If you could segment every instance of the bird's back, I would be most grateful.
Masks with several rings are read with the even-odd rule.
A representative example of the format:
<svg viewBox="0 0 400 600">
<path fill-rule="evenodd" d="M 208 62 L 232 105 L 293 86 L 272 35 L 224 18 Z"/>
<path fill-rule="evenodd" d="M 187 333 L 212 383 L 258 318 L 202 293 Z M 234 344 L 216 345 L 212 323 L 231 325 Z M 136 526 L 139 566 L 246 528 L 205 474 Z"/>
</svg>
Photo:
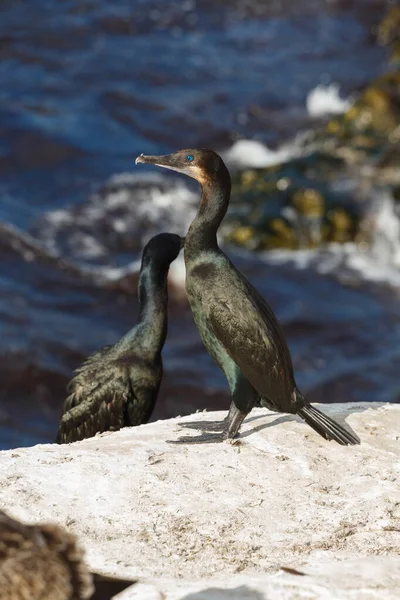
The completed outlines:
<svg viewBox="0 0 400 600">
<path fill-rule="evenodd" d="M 140 351 L 118 352 L 114 345 L 102 349 L 90 356 L 76 372 L 75 376 L 68 386 L 69 395 L 65 401 L 57 439 L 59 443 L 71 442 L 90 437 L 100 432 L 118 430 L 125 426 L 133 426 L 147 422 L 154 407 L 162 375 L 162 366 L 161 355 L 150 362 L 142 356 Z"/>
</svg>

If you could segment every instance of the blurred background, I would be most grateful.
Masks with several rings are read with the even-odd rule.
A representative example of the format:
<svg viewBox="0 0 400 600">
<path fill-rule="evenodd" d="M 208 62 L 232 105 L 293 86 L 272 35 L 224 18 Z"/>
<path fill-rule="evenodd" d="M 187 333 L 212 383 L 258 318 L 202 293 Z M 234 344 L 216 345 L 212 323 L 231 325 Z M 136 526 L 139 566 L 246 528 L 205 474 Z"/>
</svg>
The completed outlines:
<svg viewBox="0 0 400 600">
<path fill-rule="evenodd" d="M 136 155 L 166 153 L 182 147 L 211 147 L 221 153 L 232 172 L 234 185 L 230 210 L 221 230 L 221 243 L 235 263 L 266 297 L 283 323 L 293 358 L 298 384 L 312 402 L 400 401 L 400 8 L 397 3 L 380 0 L 218 0 L 121 0 L 115 3 L 102 0 L 1 0 L 0 17 L 0 449 L 54 441 L 67 382 L 88 353 L 117 340 L 137 321 L 136 287 L 141 248 L 152 235 L 164 230 L 184 234 L 196 210 L 200 192 L 195 183 L 179 175 L 133 165 Z M 184 269 L 182 257 L 172 267 L 169 335 L 164 351 L 165 375 L 153 420 L 193 412 L 196 408 L 228 409 L 228 391 L 225 379 L 203 348 L 193 324 L 184 293 Z"/>
</svg>

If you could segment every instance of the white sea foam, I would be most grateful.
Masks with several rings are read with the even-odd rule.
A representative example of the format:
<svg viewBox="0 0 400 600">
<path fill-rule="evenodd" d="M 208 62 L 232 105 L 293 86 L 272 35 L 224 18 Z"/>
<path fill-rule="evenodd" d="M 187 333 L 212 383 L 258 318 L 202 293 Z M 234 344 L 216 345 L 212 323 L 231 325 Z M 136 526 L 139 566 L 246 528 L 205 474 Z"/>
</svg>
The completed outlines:
<svg viewBox="0 0 400 600">
<path fill-rule="evenodd" d="M 343 113 L 349 109 L 353 103 L 354 99 L 353 98 L 343 99 L 340 97 L 339 90 L 339 85 L 335 83 L 331 83 L 329 86 L 319 85 L 309 92 L 306 101 L 307 110 L 310 116 L 315 117 L 320 117 L 331 114 L 339 114 Z"/>
<path fill-rule="evenodd" d="M 38 236 L 46 248 L 59 255 L 81 262 L 113 262 L 116 253 L 125 252 L 124 248 L 142 246 L 154 235 L 163 231 L 174 232 L 181 235 L 185 234 L 195 213 L 199 196 L 193 192 L 182 179 L 158 174 L 137 174 L 123 173 L 113 177 L 97 192 L 81 205 L 67 210 L 59 210 L 47 213 L 38 227 Z M 111 271 L 115 274 L 113 267 Z"/>
<path fill-rule="evenodd" d="M 240 140 L 234 143 L 231 148 L 221 153 L 224 160 L 229 168 L 235 169 L 240 168 L 259 168 L 266 167 L 288 161 L 301 153 L 300 137 L 282 146 L 276 150 L 271 150 L 266 146 L 258 141 L 250 140 Z"/>
<path fill-rule="evenodd" d="M 128 275 L 134 274 L 139 272 L 141 264 L 141 259 L 137 259 L 122 267 L 117 267 L 107 266 L 89 270 L 95 273 L 102 279 L 108 281 L 118 281 L 124 277 Z"/>
<path fill-rule="evenodd" d="M 373 254 L 380 262 L 384 262 L 395 267 L 400 267 L 400 216 L 399 212 L 396 208 L 393 198 L 388 194 L 383 194 L 379 200 L 379 204 L 375 222 L 374 238 L 373 243 Z"/>
<path fill-rule="evenodd" d="M 42 245 L 53 254 L 80 264 L 78 268 L 99 280 L 117 281 L 140 270 L 140 251 L 153 235 L 162 232 L 172 232 L 184 236 L 195 214 L 199 198 L 198 192 L 193 192 L 181 178 L 158 173 L 142 174 L 121 173 L 110 178 L 106 184 L 81 205 L 68 209 L 49 212 L 38 225 L 37 234 Z M 182 252 L 171 268 L 170 278 L 176 287 L 184 287 L 185 270 Z M 115 265 L 117 255 L 119 263 L 129 256 L 132 251 L 132 260 L 124 264 Z"/>
<path fill-rule="evenodd" d="M 374 257 L 373 249 L 365 252 L 359 249 L 357 245 L 353 243 L 347 244 L 330 244 L 323 248 L 308 250 L 301 250 L 294 252 L 287 250 L 274 250 L 261 254 L 262 258 L 268 263 L 279 264 L 289 263 L 300 269 L 310 268 L 321 274 L 337 274 L 343 279 L 347 278 L 354 280 L 358 279 L 378 283 L 385 283 L 400 288 L 400 271 L 394 266 Z"/>
<path fill-rule="evenodd" d="M 58 209 L 47 213 L 47 217 L 49 221 L 56 225 L 61 224 L 69 223 L 72 221 L 72 217 L 70 212 L 64 209 Z"/>
<path fill-rule="evenodd" d="M 374 211 L 370 217 L 372 223 L 371 240 L 370 247 L 362 247 L 354 243 L 340 244 L 333 243 L 317 249 L 307 249 L 294 251 L 286 250 L 274 250 L 259 254 L 264 260 L 273 264 L 291 263 L 299 269 L 310 268 L 321 274 L 336 273 L 341 277 L 355 278 L 373 282 L 387 283 L 396 287 L 400 285 L 400 214 L 391 195 L 385 192 L 379 198 L 375 198 Z"/>
</svg>

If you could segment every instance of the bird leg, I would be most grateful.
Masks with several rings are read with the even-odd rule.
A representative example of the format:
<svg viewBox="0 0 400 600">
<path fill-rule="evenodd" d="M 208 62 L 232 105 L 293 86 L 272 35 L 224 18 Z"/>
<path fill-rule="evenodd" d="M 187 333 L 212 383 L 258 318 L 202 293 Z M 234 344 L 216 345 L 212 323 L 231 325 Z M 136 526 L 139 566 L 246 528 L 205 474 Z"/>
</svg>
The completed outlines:
<svg viewBox="0 0 400 600">
<path fill-rule="evenodd" d="M 230 439 L 235 438 L 239 433 L 240 428 L 242 424 L 248 413 L 249 412 L 243 412 L 237 408 L 233 401 L 232 401 L 227 420 L 228 418 L 228 425 L 226 433 L 226 437 Z"/>
<path fill-rule="evenodd" d="M 215 434 L 207 433 L 203 433 L 202 435 L 193 437 L 186 436 L 178 438 L 178 440 L 168 440 L 169 443 L 180 444 L 191 444 L 214 443 L 219 443 L 227 439 L 235 438 L 238 434 L 242 423 L 248 413 L 240 411 L 232 400 L 232 402 L 227 417 L 221 422 L 193 422 L 180 425 L 191 425 L 198 429 L 207 432 L 211 430 L 205 428 L 211 426 L 218 426 L 219 433 Z M 206 427 L 203 429 L 204 424 Z"/>
<path fill-rule="evenodd" d="M 232 400 L 228 414 L 222 421 L 191 421 L 183 423 L 179 423 L 180 427 L 191 429 L 196 429 L 202 431 L 213 431 L 222 432 L 228 430 L 230 421 L 233 415 L 233 411 L 237 408 Z"/>
</svg>

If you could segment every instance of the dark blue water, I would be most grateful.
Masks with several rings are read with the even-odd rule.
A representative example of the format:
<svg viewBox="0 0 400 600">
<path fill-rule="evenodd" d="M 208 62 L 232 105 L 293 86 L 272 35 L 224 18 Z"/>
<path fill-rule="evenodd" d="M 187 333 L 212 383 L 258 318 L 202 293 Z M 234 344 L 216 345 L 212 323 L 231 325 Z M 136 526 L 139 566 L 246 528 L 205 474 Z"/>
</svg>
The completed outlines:
<svg viewBox="0 0 400 600">
<path fill-rule="evenodd" d="M 110 3 L 99 1 L 28 2 L 16 1 L 0 3 L 0 204 L 1 232 L 0 305 L 0 448 L 53 440 L 67 380 L 86 355 L 102 345 L 113 342 L 136 322 L 136 273 L 142 244 L 155 232 L 169 230 L 184 233 L 196 208 L 196 191 L 188 182 L 148 170 L 137 174 L 133 160 L 140 153 L 162 153 L 179 147 L 210 146 L 223 151 L 239 138 L 256 139 L 272 148 L 316 124 L 306 112 L 306 97 L 315 86 L 337 81 L 344 97 L 357 91 L 385 68 L 386 52 L 375 45 L 372 27 L 384 13 L 385 2 L 330 2 L 307 0 L 295 7 L 292 2 L 223 1 L 143 1 Z M 240 266 L 268 298 L 285 325 L 300 383 L 313 401 L 381 400 L 398 401 L 398 299 L 393 286 L 374 285 L 353 273 L 344 284 L 335 273 L 321 276 L 313 265 L 300 270 L 288 261 L 277 266 L 250 255 L 235 256 Z M 228 406 L 225 380 L 201 347 L 182 290 L 182 279 L 176 276 L 171 292 L 170 332 L 165 352 L 165 378 L 154 418 L 183 414 L 198 408 Z"/>
<path fill-rule="evenodd" d="M 91 189 L 112 174 L 132 169 L 131 158 L 145 149 L 148 153 L 163 152 L 177 146 L 210 145 L 220 147 L 239 137 L 253 137 L 273 144 L 292 135 L 307 122 L 305 103 L 307 94 L 319 83 L 340 82 L 344 96 L 360 88 L 384 67 L 385 52 L 374 44 L 370 30 L 384 10 L 384 2 L 362 2 L 333 5 L 329 2 L 308 0 L 296 9 L 288 2 L 265 3 L 240 1 L 218 3 L 189 1 L 79 2 L 37 2 L 2 2 L 0 10 L 1 59 L 0 64 L 1 171 L 7 221 L 26 227 L 43 210 L 82 201 Z"/>
</svg>

